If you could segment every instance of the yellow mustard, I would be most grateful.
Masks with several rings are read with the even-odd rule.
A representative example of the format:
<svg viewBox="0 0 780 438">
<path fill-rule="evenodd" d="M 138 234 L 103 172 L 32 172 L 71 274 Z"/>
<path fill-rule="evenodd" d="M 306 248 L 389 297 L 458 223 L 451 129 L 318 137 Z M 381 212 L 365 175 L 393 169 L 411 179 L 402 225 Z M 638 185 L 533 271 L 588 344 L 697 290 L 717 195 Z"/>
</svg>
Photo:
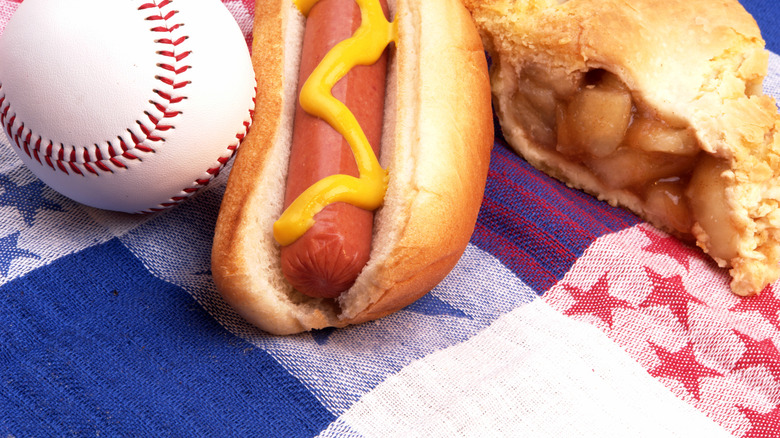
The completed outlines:
<svg viewBox="0 0 780 438">
<path fill-rule="evenodd" d="M 332 87 L 356 65 L 370 65 L 376 62 L 390 43 L 396 41 L 397 33 L 396 21 L 388 22 L 378 0 L 355 0 L 361 11 L 361 24 L 352 37 L 340 42 L 329 51 L 302 86 L 299 103 L 306 112 L 327 122 L 346 139 L 355 157 L 360 177 L 339 174 L 323 178 L 308 188 L 288 207 L 274 224 L 273 230 L 275 238 L 280 245 L 285 246 L 294 242 L 314 224 L 314 216 L 330 203 L 345 202 L 373 212 L 382 205 L 387 186 L 387 171 L 381 167 L 361 127 L 350 110 L 333 96 Z M 305 16 L 318 0 L 294 0 L 299 9 Z"/>
</svg>

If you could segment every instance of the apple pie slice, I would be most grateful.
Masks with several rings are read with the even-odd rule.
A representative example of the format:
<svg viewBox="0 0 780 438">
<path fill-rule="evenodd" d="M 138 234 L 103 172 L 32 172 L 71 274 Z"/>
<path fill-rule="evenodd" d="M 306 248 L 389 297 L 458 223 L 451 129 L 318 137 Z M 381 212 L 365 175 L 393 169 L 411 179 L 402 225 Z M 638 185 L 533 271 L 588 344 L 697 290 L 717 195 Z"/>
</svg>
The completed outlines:
<svg viewBox="0 0 780 438">
<path fill-rule="evenodd" d="M 584 190 L 614 205 L 623 205 L 662 230 L 694 242 L 723 267 L 730 267 L 732 291 L 740 295 L 756 294 L 780 275 L 780 117 L 774 100 L 761 92 L 768 65 L 768 54 L 755 21 L 736 0 L 568 0 L 465 0 L 476 22 L 492 60 L 491 77 L 496 109 L 506 140 L 527 162 L 573 187 Z"/>
</svg>

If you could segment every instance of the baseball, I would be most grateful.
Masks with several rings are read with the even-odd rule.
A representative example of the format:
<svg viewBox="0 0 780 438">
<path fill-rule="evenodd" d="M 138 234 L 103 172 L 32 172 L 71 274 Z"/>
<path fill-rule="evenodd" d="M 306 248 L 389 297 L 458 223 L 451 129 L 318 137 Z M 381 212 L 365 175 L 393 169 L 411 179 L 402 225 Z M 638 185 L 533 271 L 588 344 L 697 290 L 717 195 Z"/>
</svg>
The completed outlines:
<svg viewBox="0 0 780 438">
<path fill-rule="evenodd" d="M 154 212 L 178 204 L 209 183 L 235 153 L 251 124 L 256 84 L 248 46 L 238 24 L 220 0 L 24 0 L 0 37 L 0 121 L 13 148 L 27 167 L 48 186 L 79 203 L 103 209 L 127 212 Z"/>
</svg>

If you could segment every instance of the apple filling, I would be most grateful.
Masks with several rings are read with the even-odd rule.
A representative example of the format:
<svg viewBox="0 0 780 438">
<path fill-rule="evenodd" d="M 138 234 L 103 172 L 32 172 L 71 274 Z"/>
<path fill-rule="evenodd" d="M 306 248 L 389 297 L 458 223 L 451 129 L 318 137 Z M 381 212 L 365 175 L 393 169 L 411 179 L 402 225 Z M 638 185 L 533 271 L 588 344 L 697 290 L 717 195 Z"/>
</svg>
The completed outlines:
<svg viewBox="0 0 780 438">
<path fill-rule="evenodd" d="M 706 249 L 713 257 L 728 261 L 736 255 L 736 232 L 728 214 L 725 195 L 727 162 L 702 152 L 693 130 L 683 122 L 665 119 L 639 101 L 616 75 L 602 69 L 594 69 L 586 72 L 542 71 L 537 65 L 527 65 L 518 76 L 509 115 L 534 142 L 549 150 L 585 167 L 608 189 L 629 191 L 641 200 L 647 220 L 682 237 L 691 237 L 696 223 L 707 236 Z"/>
</svg>

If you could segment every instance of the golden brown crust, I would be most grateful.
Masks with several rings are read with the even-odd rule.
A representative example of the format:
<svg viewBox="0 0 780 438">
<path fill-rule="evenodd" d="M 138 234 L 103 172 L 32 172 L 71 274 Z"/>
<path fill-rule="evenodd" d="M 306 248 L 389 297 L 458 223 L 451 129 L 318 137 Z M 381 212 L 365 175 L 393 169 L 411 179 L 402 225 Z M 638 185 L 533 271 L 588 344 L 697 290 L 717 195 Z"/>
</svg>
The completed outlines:
<svg viewBox="0 0 780 438">
<path fill-rule="evenodd" d="M 768 54 L 755 21 L 736 0 L 703 3 L 689 0 L 672 0 L 661 3 L 647 0 L 465 0 L 495 64 L 491 77 L 498 114 L 508 142 L 534 166 L 574 187 L 587 191 L 615 205 L 625 206 L 661 228 L 670 230 L 663 220 L 651 219 L 644 201 L 631 191 L 607 186 L 586 167 L 542 146 L 508 116 L 519 72 L 530 63 L 549 71 L 582 72 L 594 69 L 604 69 L 616 75 L 628 88 L 634 100 L 664 121 L 692 128 L 704 156 L 716 157 L 726 163 L 726 170 L 716 178 L 724 193 L 727 221 L 734 235 L 734 256 L 725 257 L 712 243 L 720 237 L 709 234 L 698 221 L 688 234 L 721 265 L 731 267 L 733 291 L 742 295 L 756 293 L 778 277 L 779 198 L 775 188 L 780 180 L 780 118 L 773 100 L 761 94 L 761 83 L 766 74 Z"/>
<path fill-rule="evenodd" d="M 399 0 L 393 8 L 399 16 L 399 40 L 391 60 L 381 161 L 390 171 L 390 180 L 384 206 L 377 212 L 371 258 L 354 285 L 337 300 L 312 299 L 294 291 L 283 281 L 270 225 L 280 213 L 290 134 L 290 99 L 296 84 L 284 83 L 297 73 L 296 51 L 290 50 L 291 37 L 302 35 L 303 19 L 289 0 L 257 0 L 253 60 L 258 78 L 257 111 L 249 134 L 239 150 L 230 175 L 217 224 L 212 255 L 212 272 L 219 292 L 249 322 L 269 332 L 281 335 L 330 326 L 339 327 L 380 318 L 415 301 L 441 281 L 460 258 L 472 233 L 484 190 L 493 132 L 487 69 L 481 42 L 468 13 L 457 0 L 414 2 Z"/>
</svg>

